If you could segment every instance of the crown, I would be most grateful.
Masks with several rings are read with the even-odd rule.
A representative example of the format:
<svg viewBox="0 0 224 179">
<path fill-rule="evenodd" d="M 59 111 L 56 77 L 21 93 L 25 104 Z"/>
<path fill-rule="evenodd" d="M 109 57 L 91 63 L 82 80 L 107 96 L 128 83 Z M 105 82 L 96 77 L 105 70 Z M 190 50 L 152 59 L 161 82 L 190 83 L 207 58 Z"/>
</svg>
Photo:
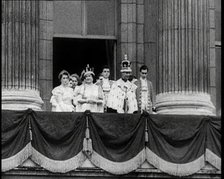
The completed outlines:
<svg viewBox="0 0 224 179">
<path fill-rule="evenodd" d="M 126 53 L 124 56 L 124 58 L 121 63 L 121 72 L 131 72 L 132 71 L 131 66 L 131 62 L 128 60 L 127 55 Z"/>
<path fill-rule="evenodd" d="M 90 68 L 89 64 L 87 64 L 86 68 L 82 71 L 81 76 L 84 76 L 88 74 L 91 74 L 95 76 L 94 72 L 94 68 Z"/>
</svg>

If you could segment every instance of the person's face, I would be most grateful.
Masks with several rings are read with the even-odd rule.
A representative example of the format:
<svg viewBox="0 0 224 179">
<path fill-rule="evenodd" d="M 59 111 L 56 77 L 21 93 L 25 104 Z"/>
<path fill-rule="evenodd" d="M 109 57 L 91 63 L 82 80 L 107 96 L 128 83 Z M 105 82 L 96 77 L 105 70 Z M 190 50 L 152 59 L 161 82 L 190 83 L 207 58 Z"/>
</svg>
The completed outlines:
<svg viewBox="0 0 224 179">
<path fill-rule="evenodd" d="M 77 86 L 78 82 L 77 78 L 75 77 L 70 77 L 70 81 L 73 88 Z"/>
<path fill-rule="evenodd" d="M 146 78 L 148 73 L 147 69 L 142 69 L 140 73 L 140 75 L 144 80 Z"/>
<path fill-rule="evenodd" d="M 63 74 L 61 78 L 61 84 L 64 86 L 68 86 L 69 82 L 69 78 L 68 75 Z"/>
<path fill-rule="evenodd" d="M 130 75 L 131 75 L 131 72 L 122 72 L 122 78 L 125 82 L 126 81 L 128 80 Z"/>
<path fill-rule="evenodd" d="M 85 74 L 85 83 L 89 84 L 93 83 L 93 76 L 91 74 L 87 74 L 86 76 Z"/>
<path fill-rule="evenodd" d="M 72 88 L 73 84 L 71 80 L 69 80 L 69 85 L 68 86 Z"/>
<path fill-rule="evenodd" d="M 106 68 L 104 70 L 103 68 L 102 75 L 105 79 L 108 79 L 110 75 L 110 70 Z"/>
</svg>

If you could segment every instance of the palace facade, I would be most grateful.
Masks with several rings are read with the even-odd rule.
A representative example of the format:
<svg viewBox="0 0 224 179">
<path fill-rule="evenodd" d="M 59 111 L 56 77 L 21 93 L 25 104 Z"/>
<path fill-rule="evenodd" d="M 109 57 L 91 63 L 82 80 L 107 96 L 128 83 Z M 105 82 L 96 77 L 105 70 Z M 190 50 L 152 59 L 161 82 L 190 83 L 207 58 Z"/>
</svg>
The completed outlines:
<svg viewBox="0 0 224 179">
<path fill-rule="evenodd" d="M 158 113 L 202 114 L 219 114 L 221 110 L 221 19 L 220 0 L 186 0 L 182 1 L 172 0 L 151 0 L 87 1 L 56 1 L 52 0 L 34 1 L 6 1 L 2 0 L 2 109 L 22 109 L 31 108 L 37 110 L 51 110 L 50 102 L 51 91 L 58 83 L 57 75 L 63 68 L 72 73 L 80 73 L 87 63 L 94 65 L 96 74 L 100 72 L 103 63 L 110 66 L 113 79 L 119 79 L 120 63 L 125 53 L 128 58 L 132 62 L 133 74 L 138 77 L 139 67 L 143 64 L 149 66 L 150 72 L 149 76 L 155 89 L 157 97 L 157 106 Z"/>
<path fill-rule="evenodd" d="M 54 0 L 29 1 L 21 0 L 2 0 L 2 95 L 2 110 L 25 110 L 30 108 L 36 111 L 51 111 L 50 97 L 52 89 L 59 84 L 58 79 L 58 73 L 64 69 L 72 73 L 80 73 L 87 63 L 94 67 L 95 73 L 99 74 L 103 65 L 109 65 L 111 72 L 111 78 L 115 80 L 120 77 L 120 64 L 124 54 L 128 54 L 128 58 L 132 63 L 133 75 L 139 78 L 139 67 L 145 63 L 149 68 L 149 77 L 154 87 L 156 94 L 156 106 L 158 114 L 185 115 L 197 115 L 220 116 L 221 110 L 221 0 L 98 0 L 94 1 L 84 0 L 68 0 L 64 1 Z M 110 177 L 110 175 L 99 173 L 99 176 L 95 170 L 90 170 L 90 176 Z M 209 178 L 209 173 L 202 173 L 201 178 L 205 175 Z M 139 174 L 143 177 L 147 176 L 144 172 Z M 39 174 L 44 175 L 45 171 L 41 170 Z M 78 175 L 83 176 L 83 169 Z M 12 175 L 17 176 L 15 169 Z M 220 177 L 220 174 L 214 174 L 215 177 Z M 160 172 L 157 177 L 164 176 Z M 200 177 L 200 172 L 194 176 Z M 72 173 L 72 177 L 78 173 Z M 21 169 L 21 174 L 25 171 Z"/>
</svg>

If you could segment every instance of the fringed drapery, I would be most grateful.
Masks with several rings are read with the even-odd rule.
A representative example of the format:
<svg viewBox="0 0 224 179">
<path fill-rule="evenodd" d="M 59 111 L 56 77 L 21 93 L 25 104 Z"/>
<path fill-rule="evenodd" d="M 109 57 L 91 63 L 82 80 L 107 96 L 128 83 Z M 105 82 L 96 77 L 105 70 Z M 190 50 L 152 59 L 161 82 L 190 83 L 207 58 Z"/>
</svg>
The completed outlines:
<svg viewBox="0 0 224 179">
<path fill-rule="evenodd" d="M 25 160 L 29 158 L 47 170 L 54 172 L 65 173 L 74 170 L 82 165 L 87 158 L 96 166 L 110 173 L 117 175 L 126 174 L 135 170 L 141 166 L 146 161 L 162 171 L 171 175 L 180 176 L 186 176 L 194 174 L 204 167 L 206 161 L 221 171 L 221 122 L 219 118 L 208 116 L 193 116 L 174 115 L 134 114 L 126 114 L 92 113 L 88 111 L 84 113 L 54 112 L 36 112 L 29 109 L 25 111 L 2 111 L 2 171 L 4 172 L 12 169 L 22 164 Z"/>
<path fill-rule="evenodd" d="M 65 160 L 54 160 L 47 157 L 39 152 L 33 148 L 32 149 L 32 155 L 31 157 L 32 161 L 33 161 L 42 167 L 49 171 L 57 173 L 64 173 L 68 172 L 72 170 L 74 170 L 82 165 L 86 159 L 86 156 L 81 152 L 80 152 L 75 156 L 69 159 Z"/>
<path fill-rule="evenodd" d="M 90 138 L 92 139 L 92 143 L 93 153 L 89 157 L 90 161 L 97 166 L 110 173 L 115 174 L 126 174 L 139 168 L 145 160 L 145 153 L 144 149 L 145 145 L 145 139 L 144 130 L 146 118 L 137 114 L 136 115 L 130 114 L 123 115 L 111 114 L 103 114 L 105 115 L 97 114 L 93 114 L 89 116 Z"/>
<path fill-rule="evenodd" d="M 148 162 L 165 173 L 176 176 L 186 176 L 191 175 L 197 172 L 202 168 L 206 165 L 205 164 L 204 155 L 196 159 L 191 162 L 185 163 L 184 164 L 176 163 L 169 162 L 163 159 L 157 155 L 148 148 L 146 148 L 146 158 Z"/>
<path fill-rule="evenodd" d="M 94 151 L 93 152 L 90 158 L 89 158 L 92 163 L 102 169 L 112 174 L 119 175 L 126 174 L 131 172 L 135 170 L 141 166 L 145 160 L 145 151 L 144 149 L 141 151 L 134 157 L 129 160 L 122 162 L 116 162 L 109 160 L 108 159 L 103 157 L 99 154 Z"/>
<path fill-rule="evenodd" d="M 207 117 L 206 119 L 207 123 L 207 129 L 206 136 L 207 138 L 206 143 L 205 160 L 211 164 L 218 169 L 221 170 L 221 133 L 221 120 L 217 119 L 218 118 L 213 118 L 213 121 L 212 119 Z"/>
<path fill-rule="evenodd" d="M 12 169 L 15 168 L 20 165 L 30 157 L 32 152 L 30 151 L 32 151 L 31 147 L 31 143 L 28 143 L 23 149 L 13 156 L 10 157 L 5 159 L 2 159 L 2 172 L 4 172 Z"/>
<path fill-rule="evenodd" d="M 26 110 L 28 111 L 3 111 L 1 120 L 2 128 L 1 126 L 2 136 L 1 140 L 2 152 L 2 171 L 6 171 L 14 168 L 18 166 L 28 159 L 28 158 L 31 154 L 31 149 L 29 128 L 30 114 L 31 110 Z"/>
</svg>

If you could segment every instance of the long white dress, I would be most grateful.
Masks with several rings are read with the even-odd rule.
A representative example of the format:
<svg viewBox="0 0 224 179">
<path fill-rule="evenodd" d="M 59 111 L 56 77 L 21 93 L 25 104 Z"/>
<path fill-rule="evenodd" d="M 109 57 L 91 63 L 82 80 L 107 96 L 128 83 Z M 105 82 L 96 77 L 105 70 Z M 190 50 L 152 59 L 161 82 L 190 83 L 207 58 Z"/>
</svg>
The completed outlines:
<svg viewBox="0 0 224 179">
<path fill-rule="evenodd" d="M 75 111 L 75 107 L 73 105 L 73 100 L 74 94 L 73 89 L 69 87 L 65 87 L 61 85 L 56 87 L 52 90 L 52 96 L 50 102 L 52 105 L 52 111 L 59 112 L 71 112 Z"/>
<path fill-rule="evenodd" d="M 76 106 L 76 112 L 83 112 L 87 110 L 89 110 L 92 112 L 104 112 L 104 97 L 102 89 L 100 86 L 93 84 L 86 84 L 84 83 L 76 89 L 75 90 L 75 95 L 74 102 Z M 101 103 L 87 103 L 89 102 L 81 103 L 79 102 L 80 100 L 85 101 L 92 100 L 100 102 Z"/>
</svg>

